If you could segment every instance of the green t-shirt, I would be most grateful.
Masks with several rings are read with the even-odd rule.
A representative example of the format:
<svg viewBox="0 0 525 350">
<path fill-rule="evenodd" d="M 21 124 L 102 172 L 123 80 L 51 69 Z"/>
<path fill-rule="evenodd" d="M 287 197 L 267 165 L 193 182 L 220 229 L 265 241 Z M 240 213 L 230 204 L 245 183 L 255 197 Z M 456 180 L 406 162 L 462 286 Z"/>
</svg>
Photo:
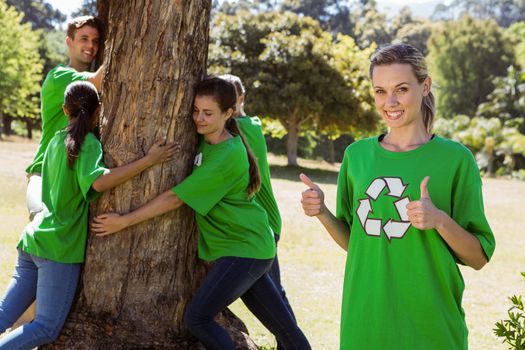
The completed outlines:
<svg viewBox="0 0 525 350">
<path fill-rule="evenodd" d="M 458 143 L 436 136 L 432 140 L 414 150 L 405 152 L 391 152 L 382 148 L 377 137 L 366 139 L 350 145 L 345 152 L 338 179 L 337 206 L 336 216 L 348 223 L 351 230 L 346 264 L 341 317 L 340 349 L 345 350 L 421 350 L 464 350 L 468 348 L 467 329 L 461 304 L 464 284 L 454 253 L 435 230 L 419 230 L 411 226 L 406 215 L 406 202 L 420 199 L 420 183 L 426 175 L 430 176 L 428 187 L 430 197 L 435 206 L 450 215 L 458 224 L 478 238 L 488 259 L 492 256 L 495 246 L 494 236 L 484 214 L 480 174 L 470 150 Z"/>
<path fill-rule="evenodd" d="M 196 212 L 196 220 L 199 230 L 198 254 L 202 260 L 215 260 L 221 257 L 229 256 L 260 259 L 269 259 L 275 257 L 275 246 L 273 234 L 269 226 L 267 215 L 263 208 L 252 198 L 248 198 L 246 189 L 249 183 L 249 165 L 246 150 L 239 135 L 218 144 L 209 144 L 201 139 L 192 174 L 175 186 L 172 190 L 179 198 Z"/>
<path fill-rule="evenodd" d="M 46 148 L 56 132 L 64 128 L 68 123 L 68 118 L 63 112 L 64 94 L 67 86 L 74 81 L 86 80 L 94 73 L 86 72 L 78 72 L 73 68 L 60 65 L 49 71 L 42 86 L 41 93 L 42 134 L 39 146 L 36 154 L 31 164 L 26 169 L 27 173 L 42 173 L 42 164 Z"/>
<path fill-rule="evenodd" d="M 92 183 L 107 170 L 103 162 L 102 148 L 98 139 L 91 133 L 87 134 L 78 156 L 72 168 L 68 167 L 67 153 L 64 142 L 67 132 L 59 131 L 51 140 L 44 156 L 42 171 L 42 191 L 43 211 L 37 214 L 31 223 L 27 225 L 18 244 L 19 248 L 30 254 L 62 263 L 80 263 L 84 261 L 88 224 L 88 216 L 89 202 L 100 194 L 91 188 Z"/>
<path fill-rule="evenodd" d="M 261 179 L 261 187 L 255 196 L 255 200 L 266 210 L 271 228 L 275 234 L 280 234 L 282 222 L 279 210 L 273 192 L 270 177 L 270 171 L 267 156 L 267 148 L 265 139 L 262 130 L 261 120 L 257 117 L 252 117 L 244 116 L 237 119 L 238 125 L 254 155 L 257 159 L 258 166 Z"/>
</svg>

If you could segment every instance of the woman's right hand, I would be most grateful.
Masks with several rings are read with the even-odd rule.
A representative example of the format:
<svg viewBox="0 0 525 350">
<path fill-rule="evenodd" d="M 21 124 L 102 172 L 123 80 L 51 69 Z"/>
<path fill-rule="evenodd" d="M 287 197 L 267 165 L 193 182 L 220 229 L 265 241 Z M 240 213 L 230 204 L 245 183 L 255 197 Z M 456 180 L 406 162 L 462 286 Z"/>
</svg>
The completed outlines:
<svg viewBox="0 0 525 350">
<path fill-rule="evenodd" d="M 172 159 L 176 153 L 180 151 L 180 147 L 179 143 L 175 142 L 174 143 L 166 144 L 163 142 L 158 142 L 153 144 L 149 150 L 146 156 L 148 159 L 151 165 L 159 164 Z"/>
<path fill-rule="evenodd" d="M 92 232 L 96 234 L 97 237 L 106 236 L 118 232 L 129 226 L 125 216 L 115 213 L 110 213 L 106 214 L 102 214 L 95 217 L 91 227 Z"/>
<path fill-rule="evenodd" d="M 309 216 L 316 216 L 320 215 L 324 212 L 326 208 L 324 202 L 324 194 L 320 187 L 316 184 L 304 174 L 301 173 L 300 176 L 301 181 L 310 189 L 308 189 L 302 192 L 302 196 L 301 203 L 305 214 Z"/>
</svg>

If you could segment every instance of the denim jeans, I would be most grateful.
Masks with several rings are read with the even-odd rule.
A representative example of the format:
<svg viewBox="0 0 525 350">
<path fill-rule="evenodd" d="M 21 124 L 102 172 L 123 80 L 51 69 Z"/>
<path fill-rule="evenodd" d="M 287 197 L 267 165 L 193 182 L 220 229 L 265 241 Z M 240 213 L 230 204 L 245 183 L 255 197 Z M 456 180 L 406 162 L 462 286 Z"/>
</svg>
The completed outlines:
<svg viewBox="0 0 525 350">
<path fill-rule="evenodd" d="M 272 265 L 268 273 L 280 294 L 286 307 L 294 319 L 296 319 L 291 306 L 286 296 L 286 293 L 281 283 L 280 270 L 277 252 Z M 277 249 L 279 238 L 280 240 L 280 235 L 276 234 L 274 235 L 275 239 L 276 247 Z M 277 339 L 277 350 L 284 350 L 282 345 Z"/>
<path fill-rule="evenodd" d="M 267 273 L 271 267 L 273 259 L 264 260 L 234 257 L 219 258 L 204 280 L 187 307 L 184 317 L 184 323 L 193 335 L 209 350 L 234 350 L 235 346 L 229 335 L 219 324 L 214 321 L 214 316 L 240 297 L 248 308 L 277 339 L 285 349 L 309 350 L 310 345 L 287 308 L 278 290 Z"/>
<path fill-rule="evenodd" d="M 58 336 L 68 315 L 74 297 L 80 274 L 81 264 L 65 264 L 37 257 L 19 250 L 18 260 L 11 280 L 3 297 L 0 301 L 0 334 L 6 331 L 18 318 L 36 298 L 37 302 L 35 319 L 30 323 L 16 329 L 4 336 L 0 341 L 0 350 L 20 349 L 31 349 L 37 346 L 54 341 Z"/>
</svg>

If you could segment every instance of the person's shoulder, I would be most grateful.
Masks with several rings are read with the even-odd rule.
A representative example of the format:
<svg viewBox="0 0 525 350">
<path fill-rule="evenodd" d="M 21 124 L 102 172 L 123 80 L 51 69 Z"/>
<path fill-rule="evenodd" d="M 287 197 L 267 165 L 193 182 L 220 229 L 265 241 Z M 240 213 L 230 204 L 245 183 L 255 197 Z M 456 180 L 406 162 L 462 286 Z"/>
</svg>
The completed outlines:
<svg viewBox="0 0 525 350">
<path fill-rule="evenodd" d="M 227 154 L 227 153 L 231 152 L 235 154 L 243 153 L 244 149 L 244 145 L 240 136 L 235 136 L 225 141 L 224 146 L 225 149 L 227 149 L 227 152 L 222 152 Z"/>
<path fill-rule="evenodd" d="M 262 123 L 259 117 L 255 116 L 256 117 L 245 116 L 244 116 L 236 118 L 237 122 L 241 128 L 247 128 L 254 129 L 252 128 L 261 129 L 262 127 Z"/>
<path fill-rule="evenodd" d="M 203 139 L 203 143 L 202 152 L 206 155 L 212 157 L 216 160 L 222 160 L 237 156 L 244 151 L 244 146 L 239 136 L 234 136 L 217 144 L 207 144 Z"/>
<path fill-rule="evenodd" d="M 473 158 L 473 154 L 466 146 L 459 142 L 454 140 L 439 136 L 440 135 L 435 135 L 433 140 L 436 147 L 445 152 L 450 156 L 454 156 L 455 155 L 461 157 Z"/>
<path fill-rule="evenodd" d="M 346 155 L 350 155 L 354 153 L 363 151 L 371 148 L 377 140 L 378 136 L 374 136 L 366 138 L 355 141 L 347 146 L 344 153 Z"/>
<path fill-rule="evenodd" d="M 63 129 L 55 132 L 48 145 L 49 148 L 52 143 L 54 145 L 59 144 L 63 144 L 65 139 L 67 135 L 67 131 Z"/>
<path fill-rule="evenodd" d="M 247 155 L 247 152 L 243 142 L 240 136 L 234 136 L 234 137 L 224 142 L 224 146 L 222 147 L 222 151 L 220 156 L 223 162 L 228 164 L 228 166 L 236 167 L 240 164 L 242 164 Z"/>
<path fill-rule="evenodd" d="M 56 78 L 66 73 L 76 72 L 76 70 L 68 66 L 66 66 L 62 64 L 59 64 L 53 68 L 48 72 L 47 77 L 52 78 Z"/>
<path fill-rule="evenodd" d="M 86 151 L 95 149 L 97 150 L 101 149 L 101 144 L 97 137 L 91 132 L 87 133 L 89 134 L 86 134 L 85 138 L 82 144 L 82 150 L 86 150 Z"/>
<path fill-rule="evenodd" d="M 93 132 L 88 132 L 85 137 L 85 141 L 83 142 L 86 142 L 99 145 L 100 143 L 99 139 L 96 136 Z"/>
</svg>

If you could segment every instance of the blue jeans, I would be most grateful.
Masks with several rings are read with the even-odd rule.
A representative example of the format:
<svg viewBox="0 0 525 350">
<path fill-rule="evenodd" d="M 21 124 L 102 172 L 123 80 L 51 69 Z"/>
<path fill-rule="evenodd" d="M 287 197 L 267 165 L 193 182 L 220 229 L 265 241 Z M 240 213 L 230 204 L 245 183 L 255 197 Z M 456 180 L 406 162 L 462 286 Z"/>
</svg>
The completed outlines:
<svg viewBox="0 0 525 350">
<path fill-rule="evenodd" d="M 229 335 L 219 324 L 214 321 L 214 316 L 240 297 L 248 308 L 277 339 L 285 349 L 307 350 L 311 348 L 306 338 L 298 326 L 295 320 L 288 310 L 278 290 L 267 273 L 272 265 L 273 259 L 264 260 L 234 257 L 219 258 L 204 280 L 187 307 L 184 317 L 184 324 L 190 331 L 209 350 L 235 350 L 235 346 Z"/>
<path fill-rule="evenodd" d="M 56 262 L 31 255 L 19 250 L 19 255 L 12 278 L 3 297 L 0 302 L 0 334 L 6 331 L 18 318 L 36 298 L 37 302 L 36 309 L 36 317 L 32 322 L 14 330 L 0 339 L 0 350 L 31 349 L 37 346 L 54 341 L 58 337 L 71 307 L 79 279 L 81 264 L 68 264 Z"/>
<path fill-rule="evenodd" d="M 277 252 L 272 266 L 268 273 L 273 282 L 280 294 L 286 307 L 294 319 L 296 319 L 290 304 L 286 296 L 286 293 L 281 283 L 280 270 Z M 280 240 L 280 234 L 274 234 L 276 246 L 277 249 L 279 238 Z M 284 350 L 282 345 L 277 339 L 277 350 Z"/>
</svg>

